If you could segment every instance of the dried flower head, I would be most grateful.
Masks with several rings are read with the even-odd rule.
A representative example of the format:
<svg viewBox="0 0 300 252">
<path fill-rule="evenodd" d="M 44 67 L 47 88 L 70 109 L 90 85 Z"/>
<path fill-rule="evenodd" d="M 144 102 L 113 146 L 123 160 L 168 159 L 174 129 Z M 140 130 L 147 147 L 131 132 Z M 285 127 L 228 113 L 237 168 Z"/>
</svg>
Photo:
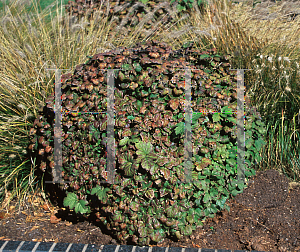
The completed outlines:
<svg viewBox="0 0 300 252">
<path fill-rule="evenodd" d="M 14 159 L 16 156 L 17 155 L 11 154 L 9 156 L 10 159 Z"/>
</svg>

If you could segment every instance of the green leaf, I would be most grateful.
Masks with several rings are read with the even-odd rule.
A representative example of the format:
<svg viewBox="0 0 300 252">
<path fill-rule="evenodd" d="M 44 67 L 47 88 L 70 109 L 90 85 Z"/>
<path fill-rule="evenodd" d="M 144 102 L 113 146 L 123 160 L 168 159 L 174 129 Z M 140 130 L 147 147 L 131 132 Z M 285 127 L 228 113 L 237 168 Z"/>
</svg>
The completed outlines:
<svg viewBox="0 0 300 252">
<path fill-rule="evenodd" d="M 187 42 L 183 44 L 183 48 L 186 48 L 190 46 L 193 42 L 189 41 L 190 42 Z M 174 3 L 175 0 L 173 0 Z M 170 2 L 172 3 L 172 1 Z"/>
<path fill-rule="evenodd" d="M 93 135 L 95 139 L 99 139 L 100 137 L 100 132 L 96 131 L 93 133 Z"/>
<path fill-rule="evenodd" d="M 185 127 L 185 123 L 183 122 L 181 122 L 177 124 L 176 125 L 175 131 L 176 135 L 179 135 L 184 134 Z"/>
<path fill-rule="evenodd" d="M 210 169 L 206 168 L 203 170 L 203 174 L 207 176 L 210 176 L 211 174 L 211 173 Z"/>
<path fill-rule="evenodd" d="M 154 161 L 150 159 L 145 158 L 141 160 L 141 164 L 142 168 L 143 168 L 148 171 L 150 171 L 153 166 L 155 165 L 155 161 Z M 138 160 L 137 161 L 138 163 Z"/>
<path fill-rule="evenodd" d="M 101 201 L 106 199 L 107 197 L 106 192 L 109 191 L 109 188 L 103 188 L 101 185 L 101 188 L 98 184 L 95 188 L 92 188 L 91 195 L 92 195 L 96 194 Z"/>
<path fill-rule="evenodd" d="M 139 142 L 135 144 L 137 149 L 139 150 L 135 153 L 138 155 L 145 156 L 150 153 L 152 152 L 153 148 L 152 144 L 150 142 L 146 143 L 142 142 Z"/>
<path fill-rule="evenodd" d="M 155 98 L 159 95 L 157 94 L 152 94 L 148 97 L 153 98 Z"/>
<path fill-rule="evenodd" d="M 205 208 L 207 209 L 204 209 L 205 216 L 210 217 L 208 218 L 213 218 L 214 216 L 214 214 L 211 214 L 211 209 L 209 208 Z"/>
<path fill-rule="evenodd" d="M 251 166 L 251 162 L 249 160 L 245 159 L 245 163 L 246 163 L 250 166 Z"/>
<path fill-rule="evenodd" d="M 74 193 L 68 193 L 67 197 L 64 199 L 63 203 L 65 207 L 70 207 L 68 208 L 73 209 L 76 204 L 78 201 L 77 195 Z"/>
<path fill-rule="evenodd" d="M 211 210 L 213 213 L 217 213 L 218 211 L 218 210 L 213 203 L 212 205 L 211 203 L 210 209 L 211 207 Z"/>
<path fill-rule="evenodd" d="M 132 209 L 135 213 L 136 212 L 139 210 L 140 206 L 137 202 L 133 201 L 134 202 L 131 202 L 129 206 L 131 210 Z"/>
<path fill-rule="evenodd" d="M 136 117 L 129 115 L 131 116 L 127 116 L 127 119 L 134 120 L 135 118 Z"/>
<path fill-rule="evenodd" d="M 231 190 L 231 194 L 235 197 L 238 193 L 238 192 L 235 188 L 232 192 Z"/>
<path fill-rule="evenodd" d="M 204 54 L 202 55 L 200 55 L 200 59 L 204 59 L 210 57 L 210 55 Z"/>
<path fill-rule="evenodd" d="M 212 117 L 213 119 L 213 121 L 214 123 L 220 121 L 220 117 L 219 113 L 214 113 Z"/>
<path fill-rule="evenodd" d="M 226 161 L 229 165 L 233 166 L 236 165 L 236 159 L 235 159 L 229 158 L 231 159 L 227 159 Z"/>
<path fill-rule="evenodd" d="M 236 118 L 230 117 L 228 117 L 227 120 L 234 123 L 235 125 L 236 123 Z"/>
<path fill-rule="evenodd" d="M 199 118 L 201 118 L 201 113 L 193 113 L 192 116 L 192 124 L 196 124 Z"/>
<path fill-rule="evenodd" d="M 134 68 L 137 72 L 141 72 L 142 70 L 142 68 L 139 63 L 133 63 Z M 146 2 L 149 0 L 145 0 Z"/>
<path fill-rule="evenodd" d="M 245 156 L 246 158 L 250 158 L 252 156 L 253 158 L 254 154 L 252 151 L 249 150 L 245 152 Z"/>
<path fill-rule="evenodd" d="M 126 162 L 128 163 L 124 164 L 124 167 L 123 167 L 125 175 L 128 176 L 133 176 L 137 167 L 135 163 L 136 162 Z"/>
<path fill-rule="evenodd" d="M 152 189 L 148 189 L 147 191 L 146 189 L 145 196 L 149 199 L 155 198 L 154 197 L 154 193 L 156 190 L 155 191 Z"/>
<path fill-rule="evenodd" d="M 257 119 L 256 124 L 259 126 L 263 126 L 264 124 L 262 121 L 258 120 Z"/>
<path fill-rule="evenodd" d="M 181 112 L 178 116 L 178 120 L 179 119 L 184 117 L 182 113 Z"/>
<path fill-rule="evenodd" d="M 262 159 L 259 154 L 260 153 L 255 153 L 255 159 L 257 162 L 258 164 Z"/>
<path fill-rule="evenodd" d="M 216 201 L 216 205 L 220 207 L 220 209 L 223 209 L 224 207 L 224 205 L 227 199 L 228 199 L 228 195 L 226 198 L 226 196 L 222 196 L 222 199 L 220 199 Z"/>
<path fill-rule="evenodd" d="M 147 232 L 147 228 L 145 227 L 138 227 L 138 231 L 140 235 L 140 237 L 146 237 L 148 233 Z"/>
<path fill-rule="evenodd" d="M 245 147 L 248 149 L 251 147 L 254 142 L 255 141 L 251 138 L 245 141 Z"/>
<path fill-rule="evenodd" d="M 264 127 L 260 127 L 259 126 L 258 131 L 260 134 L 265 134 L 266 130 Z"/>
<path fill-rule="evenodd" d="M 254 142 L 256 143 L 254 143 L 257 150 L 260 151 L 261 147 L 267 143 L 262 139 L 260 137 L 259 139 Z"/>
<path fill-rule="evenodd" d="M 195 199 L 195 203 L 197 206 L 201 206 L 201 198 L 200 198 L 196 200 Z"/>
<path fill-rule="evenodd" d="M 182 10 L 186 10 L 187 9 L 183 6 L 179 5 L 177 5 L 177 9 L 180 13 Z"/>
<path fill-rule="evenodd" d="M 92 123 L 89 127 L 92 132 L 97 131 L 97 130 Z"/>
<path fill-rule="evenodd" d="M 138 0 L 144 4 L 146 4 L 148 1 L 149 0 Z"/>
<path fill-rule="evenodd" d="M 126 137 L 120 140 L 119 145 L 121 146 L 125 146 L 129 141 L 129 137 L 126 136 Z"/>
<path fill-rule="evenodd" d="M 229 157 L 235 159 L 236 159 L 236 152 L 230 152 Z"/>
<path fill-rule="evenodd" d="M 245 170 L 245 175 L 246 177 L 255 176 L 256 174 L 256 173 L 255 169 L 248 169 L 250 170 Z"/>
<path fill-rule="evenodd" d="M 223 106 L 225 107 L 221 107 L 221 112 L 228 112 L 229 110 L 228 106 Z M 225 114 L 226 116 L 228 115 L 226 114 Z M 222 114 L 221 113 L 221 115 L 222 115 Z"/>
<path fill-rule="evenodd" d="M 243 182 L 238 182 L 237 185 L 240 190 L 243 190 L 246 186 L 244 182 L 242 181 Z"/>
<path fill-rule="evenodd" d="M 195 221 L 194 215 L 188 215 L 186 218 L 186 220 L 189 222 L 187 223 L 193 224 Z"/>
<path fill-rule="evenodd" d="M 150 93 L 144 90 L 141 91 L 141 92 L 144 96 L 148 96 L 149 94 Z"/>
<path fill-rule="evenodd" d="M 181 231 L 181 233 L 185 236 L 191 235 L 193 230 L 191 225 L 186 225 Z"/>
<path fill-rule="evenodd" d="M 176 216 L 176 212 L 173 210 L 175 210 L 173 206 L 170 206 L 166 208 L 166 213 L 169 218 L 174 218 Z"/>
<path fill-rule="evenodd" d="M 202 216 L 202 212 L 200 208 L 196 208 L 195 211 L 195 216 L 196 214 L 199 218 L 200 217 Z"/>
<path fill-rule="evenodd" d="M 203 198 L 203 202 L 206 203 L 212 200 L 211 196 L 210 196 L 207 192 Z"/>
<path fill-rule="evenodd" d="M 140 109 L 142 107 L 143 103 L 139 100 L 138 99 L 137 104 L 138 109 Z"/>
<path fill-rule="evenodd" d="M 78 201 L 75 207 L 75 212 L 77 213 L 79 212 L 83 214 L 83 213 L 87 213 L 88 212 L 88 208 L 85 207 L 86 204 L 88 204 L 88 202 L 84 200 L 79 200 L 79 203 Z"/>
<path fill-rule="evenodd" d="M 160 228 L 161 229 L 153 230 L 153 232 L 149 235 L 151 239 L 155 242 L 159 242 L 165 237 L 165 233 L 164 229 Z"/>
<path fill-rule="evenodd" d="M 225 204 L 224 207 L 229 213 L 230 211 L 230 207 L 229 206 Z"/>
<path fill-rule="evenodd" d="M 131 70 L 131 68 L 132 68 L 130 64 L 123 64 L 122 66 L 122 70 Z"/>
<path fill-rule="evenodd" d="M 229 115 L 223 112 L 219 115 L 222 117 L 225 118 L 229 117 L 227 116 Z"/>
</svg>

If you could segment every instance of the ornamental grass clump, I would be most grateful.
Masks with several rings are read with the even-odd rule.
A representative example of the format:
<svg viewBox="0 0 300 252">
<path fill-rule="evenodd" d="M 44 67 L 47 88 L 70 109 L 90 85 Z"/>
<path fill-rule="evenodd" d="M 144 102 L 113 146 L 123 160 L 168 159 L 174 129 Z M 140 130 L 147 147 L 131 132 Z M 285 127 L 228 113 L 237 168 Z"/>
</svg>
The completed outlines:
<svg viewBox="0 0 300 252">
<path fill-rule="evenodd" d="M 300 102 L 299 95 L 300 91 L 299 84 L 300 68 L 298 62 L 288 57 L 281 57 L 279 51 L 274 54 L 266 55 L 258 54 L 252 61 L 254 72 L 248 74 L 252 81 L 251 86 L 248 91 L 249 96 L 257 106 L 264 121 L 268 123 L 266 128 L 268 133 L 266 138 L 270 143 L 261 150 L 261 155 L 264 157 L 260 165 L 261 169 L 271 163 L 273 167 L 279 167 L 285 175 L 291 178 L 299 177 L 299 142 Z M 254 75 L 257 78 L 254 80 Z"/>
<path fill-rule="evenodd" d="M 237 126 L 235 113 L 237 106 L 237 88 L 235 72 L 230 70 L 229 55 L 220 56 L 214 47 L 202 52 L 194 48 L 194 43 L 188 43 L 178 50 L 174 50 L 166 44 L 158 41 L 151 41 L 146 43 L 139 43 L 133 48 L 121 47 L 112 51 L 94 55 L 84 64 L 78 65 L 73 75 L 70 73 L 62 76 L 62 180 L 72 183 L 60 183 L 60 188 L 68 193 L 63 204 L 86 216 L 94 211 L 97 217 L 116 237 L 120 242 L 130 242 L 141 246 L 158 243 L 168 236 L 180 239 L 184 236 L 189 235 L 208 217 L 213 217 L 219 211 L 230 208 L 224 203 L 230 198 L 243 191 L 245 184 L 237 181 L 236 157 L 237 153 Z M 54 167 L 53 151 L 54 103 L 54 93 L 46 99 L 46 106 L 40 108 L 40 113 L 30 130 L 31 139 L 30 154 L 37 159 L 37 165 L 42 171 L 51 174 Z M 258 152 L 263 145 L 264 126 L 255 110 L 246 103 L 246 121 L 245 178 L 256 174 L 250 165 L 259 160 Z M 115 161 L 114 182 L 103 183 L 107 178 L 107 161 L 106 146 L 110 145 L 107 133 L 108 123 L 106 113 L 108 101 L 107 92 L 107 69 L 115 69 L 115 95 L 114 99 L 115 117 Z M 185 98 L 185 74 L 183 68 L 189 68 L 191 72 L 192 141 L 193 145 L 192 169 L 190 171 L 191 181 L 187 183 L 184 164 Z M 78 113 L 84 111 L 91 113 Z M 222 113 L 212 113 L 218 111 Z"/>
</svg>

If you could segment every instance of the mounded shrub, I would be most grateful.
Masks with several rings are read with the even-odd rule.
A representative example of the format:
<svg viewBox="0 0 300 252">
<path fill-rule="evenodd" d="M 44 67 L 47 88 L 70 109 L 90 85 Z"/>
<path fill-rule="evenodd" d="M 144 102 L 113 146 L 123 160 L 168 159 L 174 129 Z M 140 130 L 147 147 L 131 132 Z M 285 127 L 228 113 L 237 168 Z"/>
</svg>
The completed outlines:
<svg viewBox="0 0 300 252">
<path fill-rule="evenodd" d="M 139 25 L 142 24 L 144 28 L 141 33 L 141 37 L 146 37 L 156 31 L 160 25 L 164 25 L 169 24 L 170 26 L 175 24 L 179 17 L 183 20 L 188 19 L 190 11 L 192 8 L 192 3 L 188 3 L 187 6 L 183 3 L 179 3 L 176 1 L 163 1 L 159 0 L 147 1 L 126 1 L 112 0 L 108 1 L 94 0 L 78 0 L 74 1 L 70 1 L 65 6 L 66 13 L 71 16 L 75 16 L 80 21 L 83 17 L 87 17 L 90 22 L 93 18 L 95 21 L 95 11 L 99 10 L 104 16 L 108 15 L 108 22 L 113 22 L 110 28 L 110 34 L 117 33 L 126 36 Z M 200 4 L 198 8 L 202 10 L 201 6 L 204 4 Z M 94 22 L 96 26 L 100 20 Z"/>
<path fill-rule="evenodd" d="M 71 181 L 71 183 L 60 184 L 60 188 L 68 193 L 63 203 L 78 212 L 88 215 L 95 210 L 97 218 L 123 243 L 130 242 L 141 246 L 158 243 L 166 237 L 180 238 L 191 233 L 208 217 L 212 217 L 220 210 L 229 208 L 225 203 L 229 199 L 242 192 L 246 185 L 237 183 L 236 148 L 237 139 L 236 134 L 237 85 L 236 71 L 230 71 L 229 55 L 219 56 L 214 48 L 201 52 L 195 48 L 193 43 L 187 43 L 179 50 L 174 51 L 164 43 L 152 41 L 145 43 L 139 43 L 133 48 L 119 48 L 113 51 L 93 55 L 85 64 L 77 65 L 73 75 L 70 73 L 62 76 L 62 112 L 73 111 L 106 112 L 107 108 L 107 69 L 115 69 L 115 97 L 114 101 L 115 115 L 115 130 L 116 162 L 114 184 L 99 182 L 106 180 L 107 115 L 103 113 L 86 114 L 72 113 L 62 114 L 62 125 L 63 181 Z M 51 174 L 54 164 L 53 156 L 54 92 L 46 101 L 47 105 L 40 109 L 40 115 L 30 130 L 31 140 L 30 148 L 32 157 L 38 157 L 37 163 L 41 170 Z M 256 174 L 251 165 L 259 159 L 258 152 L 265 143 L 262 139 L 265 129 L 258 113 L 245 102 L 245 178 Z M 185 67 L 191 68 L 191 79 L 192 137 L 193 149 L 191 183 L 186 183 L 184 164 L 185 100 Z M 212 111 L 222 111 L 222 113 L 207 113 Z"/>
</svg>

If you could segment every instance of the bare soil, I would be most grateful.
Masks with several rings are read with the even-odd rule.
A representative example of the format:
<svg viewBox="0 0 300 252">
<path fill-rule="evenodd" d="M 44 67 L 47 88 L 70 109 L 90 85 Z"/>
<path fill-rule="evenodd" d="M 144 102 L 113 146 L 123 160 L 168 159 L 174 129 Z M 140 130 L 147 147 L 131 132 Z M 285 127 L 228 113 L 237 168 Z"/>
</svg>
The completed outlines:
<svg viewBox="0 0 300 252">
<path fill-rule="evenodd" d="M 287 177 L 275 170 L 259 171 L 250 181 L 245 191 L 229 201 L 230 212 L 223 210 L 213 218 L 209 218 L 204 222 L 204 226 L 194 231 L 192 235 L 180 241 L 173 240 L 169 238 L 156 245 L 160 247 L 192 247 L 214 249 L 250 250 L 267 251 L 300 251 L 300 188 L 299 183 L 289 181 Z M 63 195 L 55 189 L 56 184 L 49 184 L 49 189 L 45 188 L 46 192 L 51 191 L 50 203 L 39 197 L 40 192 L 36 192 L 34 197 L 27 197 L 25 206 L 22 206 L 21 212 L 14 211 L 14 207 L 11 203 L 9 212 L 0 211 L 0 240 L 28 241 L 78 243 L 102 245 L 115 244 L 125 245 L 117 242 L 112 234 L 92 216 L 87 219 L 63 207 L 62 203 Z M 130 242 L 126 245 L 135 245 Z"/>
</svg>

